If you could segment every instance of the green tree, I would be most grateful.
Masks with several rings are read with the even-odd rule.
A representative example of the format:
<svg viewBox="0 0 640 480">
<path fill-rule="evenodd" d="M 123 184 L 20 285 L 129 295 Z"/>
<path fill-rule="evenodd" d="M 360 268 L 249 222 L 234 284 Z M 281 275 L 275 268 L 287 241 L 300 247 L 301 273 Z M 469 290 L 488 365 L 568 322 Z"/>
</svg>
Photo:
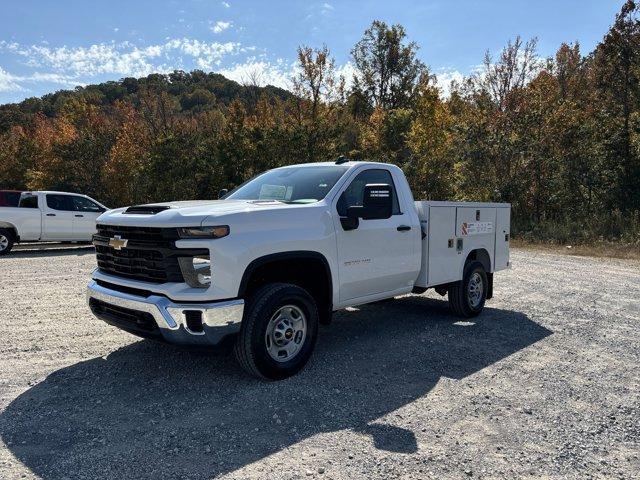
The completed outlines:
<svg viewBox="0 0 640 480">
<path fill-rule="evenodd" d="M 593 56 L 593 79 L 603 109 L 598 113 L 600 126 L 599 139 L 605 150 L 607 172 L 611 181 L 610 186 L 611 196 L 606 204 L 609 209 L 618 206 L 628 209 L 640 209 L 640 160 L 634 145 L 634 140 L 638 135 L 640 125 L 635 120 L 640 100 L 640 22 L 638 18 L 639 8 L 633 0 L 627 0 L 618 14 L 612 27 L 596 49 Z"/>
<path fill-rule="evenodd" d="M 372 106 L 385 109 L 404 108 L 411 107 L 414 93 L 422 77 L 428 74 L 427 68 L 416 56 L 418 48 L 416 42 L 406 42 L 406 31 L 399 23 L 390 27 L 384 22 L 376 20 L 365 32 L 361 40 L 356 44 L 351 53 L 357 71 L 356 90 L 359 94 L 364 93 L 367 97 Z"/>
</svg>

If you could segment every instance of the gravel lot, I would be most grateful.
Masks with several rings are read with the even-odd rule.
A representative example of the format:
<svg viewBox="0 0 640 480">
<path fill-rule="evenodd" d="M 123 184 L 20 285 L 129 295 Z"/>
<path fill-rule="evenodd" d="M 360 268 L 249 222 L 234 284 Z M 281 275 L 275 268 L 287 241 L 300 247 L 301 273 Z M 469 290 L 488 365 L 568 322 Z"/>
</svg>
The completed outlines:
<svg viewBox="0 0 640 480">
<path fill-rule="evenodd" d="M 449 314 L 445 301 L 432 292 L 340 312 L 331 326 L 322 328 L 313 361 L 300 375 L 279 383 L 264 383 L 244 375 L 229 353 L 187 351 L 135 338 L 93 318 L 85 304 L 84 287 L 95 262 L 91 248 L 33 252 L 20 251 L 0 260 L 0 478 L 86 479 L 181 478 L 472 478 L 638 478 L 640 463 L 640 264 L 627 261 L 573 257 L 527 251 L 512 252 L 513 270 L 496 275 L 496 296 L 476 322 L 458 322 Z"/>
</svg>

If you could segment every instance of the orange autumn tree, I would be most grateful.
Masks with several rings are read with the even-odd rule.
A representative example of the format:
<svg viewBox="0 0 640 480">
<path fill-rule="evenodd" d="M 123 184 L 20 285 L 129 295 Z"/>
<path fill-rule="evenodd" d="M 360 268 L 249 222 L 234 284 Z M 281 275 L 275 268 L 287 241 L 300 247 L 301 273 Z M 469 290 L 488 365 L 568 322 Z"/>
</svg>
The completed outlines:
<svg viewBox="0 0 640 480">
<path fill-rule="evenodd" d="M 103 173 L 105 192 L 115 205 L 127 205 L 133 203 L 142 203 L 145 199 L 145 187 L 142 175 L 148 160 L 149 142 L 149 135 L 145 123 L 136 109 L 129 103 L 118 102 L 116 106 L 119 122 L 115 142 L 109 152 L 108 159 L 103 168 Z"/>
</svg>

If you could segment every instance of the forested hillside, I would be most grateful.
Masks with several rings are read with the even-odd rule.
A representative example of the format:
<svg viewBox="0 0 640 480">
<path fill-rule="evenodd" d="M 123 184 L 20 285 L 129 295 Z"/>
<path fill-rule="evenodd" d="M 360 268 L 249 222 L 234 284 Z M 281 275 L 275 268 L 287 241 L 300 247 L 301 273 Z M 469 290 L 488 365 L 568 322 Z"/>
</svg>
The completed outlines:
<svg viewBox="0 0 640 480">
<path fill-rule="evenodd" d="M 329 160 L 343 154 L 351 158 L 392 162 L 402 167 L 410 178 L 415 198 L 502 201 L 513 203 L 514 231 L 521 236 L 574 243 L 602 238 L 638 243 L 640 234 L 640 30 L 637 5 L 628 0 L 594 52 L 581 52 L 579 44 L 561 44 L 553 58 L 539 58 L 534 40 L 515 39 L 496 55 L 486 54 L 481 70 L 451 87 L 448 96 L 438 89 L 431 71 L 416 56 L 418 45 L 412 43 L 401 26 L 375 21 L 350 53 L 356 73 L 352 80 L 338 77 L 329 50 L 299 47 L 299 68 L 291 92 L 273 87 L 258 87 L 259 79 L 248 80 L 244 86 L 213 73 L 179 71 L 92 85 L 0 107 L 0 188 L 55 189 L 86 193 L 112 206 L 154 201 L 217 197 L 218 189 L 232 187 L 268 168 L 292 163 Z"/>
</svg>

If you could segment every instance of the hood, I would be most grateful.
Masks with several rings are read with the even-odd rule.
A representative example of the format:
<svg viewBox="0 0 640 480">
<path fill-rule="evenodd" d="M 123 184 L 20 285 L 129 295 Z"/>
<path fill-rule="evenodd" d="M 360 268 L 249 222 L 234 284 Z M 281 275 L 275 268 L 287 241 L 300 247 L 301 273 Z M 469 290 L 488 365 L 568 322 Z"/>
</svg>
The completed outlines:
<svg viewBox="0 0 640 480">
<path fill-rule="evenodd" d="M 202 225 L 203 221 L 209 217 L 211 221 L 217 217 L 233 214 L 277 209 L 279 210 L 299 207 L 303 205 L 295 205 L 269 200 L 198 200 L 194 201 L 182 201 L 158 203 L 121 208 L 108 211 L 98 217 L 97 222 L 103 224 L 160 227 L 198 226 Z"/>
</svg>

